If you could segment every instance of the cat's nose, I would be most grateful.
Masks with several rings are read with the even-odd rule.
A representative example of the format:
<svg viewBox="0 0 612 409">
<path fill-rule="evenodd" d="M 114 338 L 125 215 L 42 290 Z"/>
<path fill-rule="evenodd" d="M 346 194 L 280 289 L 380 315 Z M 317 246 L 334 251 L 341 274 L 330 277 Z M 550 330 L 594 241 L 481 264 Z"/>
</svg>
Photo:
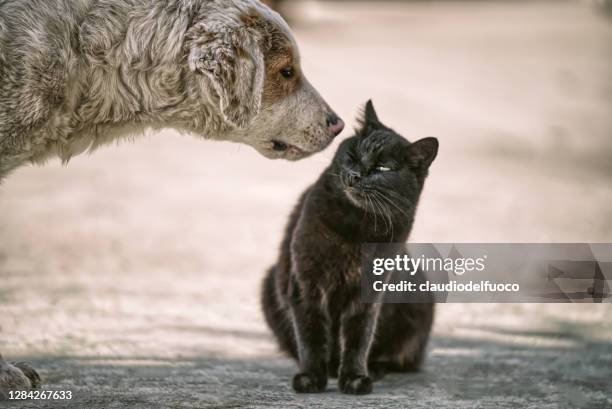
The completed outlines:
<svg viewBox="0 0 612 409">
<path fill-rule="evenodd" d="M 348 175 L 348 185 L 352 187 L 356 185 L 361 179 L 361 175 L 357 172 L 350 172 Z"/>
<path fill-rule="evenodd" d="M 344 128 L 345 125 L 342 119 L 338 117 L 335 113 L 329 113 L 326 119 L 326 123 L 329 133 L 334 137 L 341 133 Z"/>
</svg>

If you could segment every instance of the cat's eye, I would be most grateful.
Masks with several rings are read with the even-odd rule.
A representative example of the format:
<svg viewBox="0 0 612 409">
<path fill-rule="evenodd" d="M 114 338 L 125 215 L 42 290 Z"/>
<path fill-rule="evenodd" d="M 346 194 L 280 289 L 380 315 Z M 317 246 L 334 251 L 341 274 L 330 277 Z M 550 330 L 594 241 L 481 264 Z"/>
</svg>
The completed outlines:
<svg viewBox="0 0 612 409">
<path fill-rule="evenodd" d="M 293 67 L 286 67 L 280 71 L 281 75 L 286 79 L 291 79 L 295 75 L 295 71 Z"/>
<path fill-rule="evenodd" d="M 382 166 L 377 166 L 376 169 L 377 171 L 384 172 L 390 171 L 391 169 L 390 167 Z"/>
</svg>

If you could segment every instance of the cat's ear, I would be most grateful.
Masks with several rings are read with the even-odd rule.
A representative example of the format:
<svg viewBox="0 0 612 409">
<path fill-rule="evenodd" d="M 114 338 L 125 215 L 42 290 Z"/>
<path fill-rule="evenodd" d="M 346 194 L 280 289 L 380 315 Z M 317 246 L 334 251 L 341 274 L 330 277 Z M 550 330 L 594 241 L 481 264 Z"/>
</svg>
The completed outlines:
<svg viewBox="0 0 612 409">
<path fill-rule="evenodd" d="M 438 140 L 434 137 L 426 137 L 411 144 L 408 148 L 408 153 L 411 164 L 416 168 L 427 170 L 437 155 L 439 145 Z"/>
<path fill-rule="evenodd" d="M 366 134 L 370 131 L 376 129 L 384 128 L 378 117 L 373 105 L 372 101 L 371 99 L 366 102 L 362 115 L 358 119 L 358 123 L 360 127 L 358 131 L 360 135 Z"/>
<path fill-rule="evenodd" d="M 374 124 L 380 124 L 379 120 L 371 99 L 366 102 L 364 110 L 364 121 L 365 123 Z"/>
</svg>

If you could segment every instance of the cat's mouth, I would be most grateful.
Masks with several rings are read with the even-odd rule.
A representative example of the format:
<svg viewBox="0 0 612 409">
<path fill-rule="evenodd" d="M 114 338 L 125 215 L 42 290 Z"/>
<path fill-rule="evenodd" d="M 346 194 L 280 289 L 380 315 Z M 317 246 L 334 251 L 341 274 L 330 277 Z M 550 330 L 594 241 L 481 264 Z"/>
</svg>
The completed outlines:
<svg viewBox="0 0 612 409">
<path fill-rule="evenodd" d="M 349 186 L 348 186 L 344 188 L 344 192 L 348 199 L 355 205 L 362 208 L 365 201 L 365 194 L 359 190 Z"/>
</svg>

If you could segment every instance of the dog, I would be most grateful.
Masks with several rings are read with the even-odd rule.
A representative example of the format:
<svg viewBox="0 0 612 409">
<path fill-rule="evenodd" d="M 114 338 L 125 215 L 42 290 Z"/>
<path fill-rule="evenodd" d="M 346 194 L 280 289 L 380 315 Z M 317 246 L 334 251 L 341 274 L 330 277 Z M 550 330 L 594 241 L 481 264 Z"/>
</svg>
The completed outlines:
<svg viewBox="0 0 612 409">
<path fill-rule="evenodd" d="M 324 149 L 345 125 L 308 81 L 301 70 L 299 50 L 287 24 L 279 14 L 255 0 L 0 0 L 0 179 L 25 162 L 40 163 L 55 155 L 65 162 L 75 155 L 123 137 L 138 135 L 149 129 L 172 128 L 211 139 L 232 141 L 250 145 L 266 157 L 298 160 Z"/>
<path fill-rule="evenodd" d="M 124 137 L 132 137 L 150 129 L 171 128 L 210 139 L 231 141 L 250 145 L 266 157 L 297 160 L 322 150 L 342 131 L 344 124 L 308 81 L 301 70 L 299 50 L 287 24 L 277 13 L 255 0 L 0 0 L 0 182 L 9 172 L 25 163 L 41 163 L 55 155 L 67 163 L 72 156 Z M 16 387 L 29 389 L 39 384 L 38 375 L 31 367 L 10 365 L 0 356 L 0 391 Z"/>
</svg>

